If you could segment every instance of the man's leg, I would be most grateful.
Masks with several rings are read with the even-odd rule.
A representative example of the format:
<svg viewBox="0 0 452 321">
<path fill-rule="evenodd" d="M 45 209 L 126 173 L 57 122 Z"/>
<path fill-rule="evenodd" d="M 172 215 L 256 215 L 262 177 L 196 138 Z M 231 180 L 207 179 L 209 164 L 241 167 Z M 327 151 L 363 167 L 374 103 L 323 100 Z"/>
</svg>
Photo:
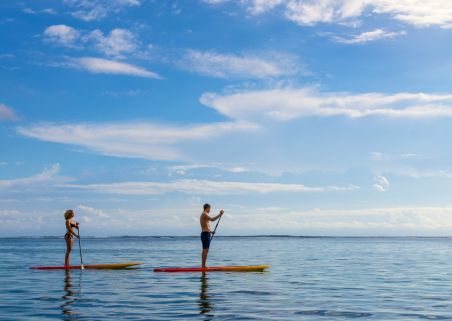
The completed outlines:
<svg viewBox="0 0 452 321">
<path fill-rule="evenodd" d="M 208 253 L 209 250 L 207 249 L 203 249 L 202 252 L 202 267 L 205 268 L 206 266 L 206 264 Z"/>
</svg>

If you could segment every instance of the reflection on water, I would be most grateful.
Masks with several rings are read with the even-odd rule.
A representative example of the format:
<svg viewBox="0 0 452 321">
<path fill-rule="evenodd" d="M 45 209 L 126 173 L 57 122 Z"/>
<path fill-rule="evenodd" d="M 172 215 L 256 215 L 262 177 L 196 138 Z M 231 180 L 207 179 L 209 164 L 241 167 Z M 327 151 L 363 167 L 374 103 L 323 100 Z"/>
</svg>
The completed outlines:
<svg viewBox="0 0 452 321">
<path fill-rule="evenodd" d="M 200 315 L 204 316 L 204 321 L 208 321 L 212 319 L 214 315 L 210 312 L 213 310 L 213 304 L 211 298 L 208 293 L 208 278 L 206 273 L 202 273 L 200 280 L 201 283 L 199 299 L 198 304 L 200 312 Z"/>
<path fill-rule="evenodd" d="M 71 270 L 65 270 L 64 285 L 64 291 L 65 293 L 62 298 L 64 302 L 61 306 L 63 316 L 62 320 L 68 321 L 71 320 L 79 320 L 78 312 L 74 310 L 74 303 L 79 300 L 79 296 L 81 283 L 81 277 L 82 273 L 78 273 L 79 275 L 79 279 L 78 286 L 74 286 L 73 280 L 73 276 Z"/>
</svg>

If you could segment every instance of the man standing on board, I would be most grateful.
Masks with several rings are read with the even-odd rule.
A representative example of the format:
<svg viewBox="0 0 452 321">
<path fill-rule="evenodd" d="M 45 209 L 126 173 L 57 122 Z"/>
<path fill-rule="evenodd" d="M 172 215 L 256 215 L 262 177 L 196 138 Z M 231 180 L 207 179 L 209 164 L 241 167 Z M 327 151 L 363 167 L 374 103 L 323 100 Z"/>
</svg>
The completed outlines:
<svg viewBox="0 0 452 321">
<path fill-rule="evenodd" d="M 201 240 L 203 249 L 202 252 L 202 267 L 206 269 L 206 263 L 209 249 L 211 240 L 214 233 L 210 228 L 210 222 L 216 221 L 218 219 L 223 215 L 224 211 L 222 209 L 219 214 L 211 218 L 209 215 L 211 209 L 210 205 L 206 203 L 203 207 L 204 210 L 200 217 L 200 223 L 202 232 L 201 233 Z"/>
</svg>

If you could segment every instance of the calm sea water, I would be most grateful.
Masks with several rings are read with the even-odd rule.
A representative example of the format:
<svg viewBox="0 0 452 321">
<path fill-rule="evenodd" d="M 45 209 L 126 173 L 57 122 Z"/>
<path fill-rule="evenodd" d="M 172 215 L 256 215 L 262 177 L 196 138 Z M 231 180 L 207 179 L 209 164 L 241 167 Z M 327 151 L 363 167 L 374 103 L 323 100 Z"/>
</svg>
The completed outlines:
<svg viewBox="0 0 452 321">
<path fill-rule="evenodd" d="M 245 320 L 408 320 L 431 319 L 452 320 L 452 239 L 361 238 L 217 237 L 212 244 L 209 265 L 244 265 L 269 264 L 273 267 L 266 272 L 240 273 L 188 273 L 174 274 L 154 273 L 151 268 L 163 266 L 193 266 L 199 263 L 200 242 L 197 238 L 115 238 L 83 240 L 85 263 L 110 263 L 128 261 L 142 261 L 146 263 L 138 270 L 33 271 L 28 268 L 33 265 L 62 265 L 64 258 L 65 243 L 63 239 L 0 239 L 0 320 Z M 76 246 L 71 263 L 77 263 L 79 259 Z"/>
</svg>

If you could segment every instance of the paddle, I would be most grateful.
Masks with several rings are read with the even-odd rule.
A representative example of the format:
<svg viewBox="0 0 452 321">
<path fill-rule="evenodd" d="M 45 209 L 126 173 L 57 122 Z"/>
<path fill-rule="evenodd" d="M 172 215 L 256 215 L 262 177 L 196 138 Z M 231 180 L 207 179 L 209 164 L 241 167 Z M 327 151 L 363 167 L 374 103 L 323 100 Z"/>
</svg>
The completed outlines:
<svg viewBox="0 0 452 321">
<path fill-rule="evenodd" d="M 78 233 L 78 237 L 79 249 L 80 255 L 81 267 L 82 271 L 84 269 L 82 255 L 82 250 L 81 245 L 80 234 L 79 227 L 77 227 Z"/>
<path fill-rule="evenodd" d="M 212 241 L 215 235 L 217 228 L 222 217 L 223 216 L 220 216 L 216 224 L 214 231 L 213 230 L 211 241 Z"/>
</svg>

